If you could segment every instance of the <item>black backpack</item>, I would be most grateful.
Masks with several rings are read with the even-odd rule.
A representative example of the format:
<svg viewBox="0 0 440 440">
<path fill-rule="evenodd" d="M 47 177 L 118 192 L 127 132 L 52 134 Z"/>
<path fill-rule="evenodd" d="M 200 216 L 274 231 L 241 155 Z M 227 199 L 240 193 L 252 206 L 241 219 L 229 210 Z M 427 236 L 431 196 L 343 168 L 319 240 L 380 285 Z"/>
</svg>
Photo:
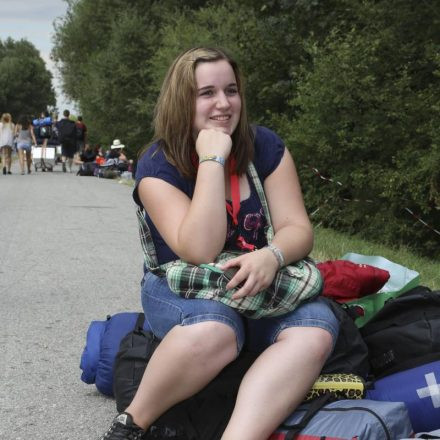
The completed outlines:
<svg viewBox="0 0 440 440">
<path fill-rule="evenodd" d="M 427 287 L 419 286 L 412 289 L 398 297 L 388 300 L 380 311 L 362 328 L 361 332 L 368 347 L 371 366 L 374 374 L 379 377 L 388 375 L 424 364 L 440 358 L 440 291 L 432 291 Z"/>
<path fill-rule="evenodd" d="M 75 122 L 65 118 L 60 120 L 57 124 L 58 134 L 58 138 L 61 143 L 68 142 L 76 142 L 76 126 Z"/>
<path fill-rule="evenodd" d="M 345 305 L 342 305 L 326 297 L 321 298 L 327 302 L 339 322 L 339 332 L 333 352 L 327 360 L 322 370 L 322 374 L 336 374 L 340 373 L 355 374 L 367 380 L 370 372 L 370 366 L 368 356 L 368 348 L 362 337 L 360 332 L 354 321 L 357 316 L 352 309 Z"/>
<path fill-rule="evenodd" d="M 149 429 L 145 439 L 201 440 L 216 440 L 221 438 L 234 408 L 236 397 L 241 380 L 247 370 L 256 358 L 257 354 L 246 352 L 242 352 L 239 357 L 221 371 L 221 373 L 202 390 L 190 398 L 177 404 L 157 419 Z M 135 329 L 124 337 L 120 344 L 120 349 L 115 360 L 114 367 L 113 388 L 118 412 L 124 411 L 133 399 L 140 382 L 149 359 L 160 342 L 151 332 L 143 330 L 144 314 L 140 313 Z"/>
<path fill-rule="evenodd" d="M 39 129 L 39 136 L 42 138 L 46 139 L 50 139 L 52 135 L 52 127 L 51 125 L 47 125 L 45 126 L 41 126 Z"/>
</svg>

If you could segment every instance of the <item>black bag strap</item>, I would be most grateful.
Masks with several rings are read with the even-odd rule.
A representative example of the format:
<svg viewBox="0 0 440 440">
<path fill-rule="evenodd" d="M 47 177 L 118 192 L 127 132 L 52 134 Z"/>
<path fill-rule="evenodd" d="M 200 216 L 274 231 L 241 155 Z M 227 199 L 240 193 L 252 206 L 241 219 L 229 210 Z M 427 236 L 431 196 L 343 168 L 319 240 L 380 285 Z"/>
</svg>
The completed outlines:
<svg viewBox="0 0 440 440">
<path fill-rule="evenodd" d="M 144 321 L 145 321 L 145 317 L 144 313 L 139 313 L 135 324 L 134 331 L 136 332 L 143 331 Z"/>
<path fill-rule="evenodd" d="M 300 422 L 294 425 L 289 425 L 283 424 L 281 428 L 288 429 L 288 431 L 285 437 L 285 440 L 295 440 L 296 438 L 307 425 L 314 416 L 328 403 L 334 398 L 330 393 L 326 393 L 313 401 L 308 407 L 306 412 Z"/>
</svg>

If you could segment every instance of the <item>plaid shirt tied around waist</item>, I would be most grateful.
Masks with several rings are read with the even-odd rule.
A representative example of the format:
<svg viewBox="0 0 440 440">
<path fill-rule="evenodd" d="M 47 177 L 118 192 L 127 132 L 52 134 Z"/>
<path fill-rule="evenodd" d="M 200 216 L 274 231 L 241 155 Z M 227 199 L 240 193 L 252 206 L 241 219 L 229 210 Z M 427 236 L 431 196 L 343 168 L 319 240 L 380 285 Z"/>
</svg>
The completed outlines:
<svg viewBox="0 0 440 440">
<path fill-rule="evenodd" d="M 307 258 L 291 264 L 280 269 L 269 287 L 252 297 L 246 296 L 238 300 L 233 300 L 232 296 L 236 289 L 230 290 L 225 289 L 228 279 L 221 273 L 180 260 L 173 261 L 159 265 L 156 252 L 150 230 L 144 216 L 143 210 L 139 208 L 137 212 L 139 230 L 145 265 L 151 272 L 166 277 L 171 290 L 180 296 L 189 299 L 207 299 L 219 301 L 235 309 L 246 317 L 256 319 L 264 317 L 277 316 L 293 311 L 300 304 L 304 301 L 319 295 L 322 289 L 322 278 L 312 259 Z M 267 243 L 271 242 L 273 238 L 273 230 L 268 207 L 263 188 L 252 161 L 248 168 L 248 173 L 253 182 L 261 202 L 268 224 L 266 231 Z M 222 252 L 216 259 L 214 263 L 221 264 L 240 255 L 240 252 Z"/>
</svg>

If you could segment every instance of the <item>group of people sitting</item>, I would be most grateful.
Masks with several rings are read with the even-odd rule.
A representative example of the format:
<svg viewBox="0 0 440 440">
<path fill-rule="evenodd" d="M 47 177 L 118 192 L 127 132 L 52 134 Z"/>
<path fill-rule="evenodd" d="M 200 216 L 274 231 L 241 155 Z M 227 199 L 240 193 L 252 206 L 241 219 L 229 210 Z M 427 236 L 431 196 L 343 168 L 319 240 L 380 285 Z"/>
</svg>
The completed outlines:
<svg viewBox="0 0 440 440">
<path fill-rule="evenodd" d="M 85 145 L 84 149 L 73 161 L 80 166 L 77 175 L 86 176 L 94 176 L 110 178 L 118 177 L 122 173 L 126 171 L 131 171 L 132 165 L 132 161 L 127 159 L 127 156 L 124 154 L 123 149 L 125 145 L 121 143 L 119 139 L 115 139 L 105 155 L 102 148 L 99 144 L 94 147 L 88 144 Z"/>
</svg>

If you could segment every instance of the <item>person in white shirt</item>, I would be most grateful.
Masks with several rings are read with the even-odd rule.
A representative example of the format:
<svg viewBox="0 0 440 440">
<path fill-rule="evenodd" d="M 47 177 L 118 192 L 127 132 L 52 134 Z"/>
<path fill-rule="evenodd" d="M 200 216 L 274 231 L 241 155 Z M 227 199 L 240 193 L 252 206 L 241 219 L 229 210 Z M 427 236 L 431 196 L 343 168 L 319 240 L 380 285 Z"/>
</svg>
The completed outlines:
<svg viewBox="0 0 440 440">
<path fill-rule="evenodd" d="M 12 123 L 12 119 L 11 114 L 7 113 L 3 113 L 1 118 L 0 127 L 0 147 L 2 156 L 3 174 L 11 174 L 11 163 L 12 149 L 14 137 L 14 124 Z"/>
</svg>

